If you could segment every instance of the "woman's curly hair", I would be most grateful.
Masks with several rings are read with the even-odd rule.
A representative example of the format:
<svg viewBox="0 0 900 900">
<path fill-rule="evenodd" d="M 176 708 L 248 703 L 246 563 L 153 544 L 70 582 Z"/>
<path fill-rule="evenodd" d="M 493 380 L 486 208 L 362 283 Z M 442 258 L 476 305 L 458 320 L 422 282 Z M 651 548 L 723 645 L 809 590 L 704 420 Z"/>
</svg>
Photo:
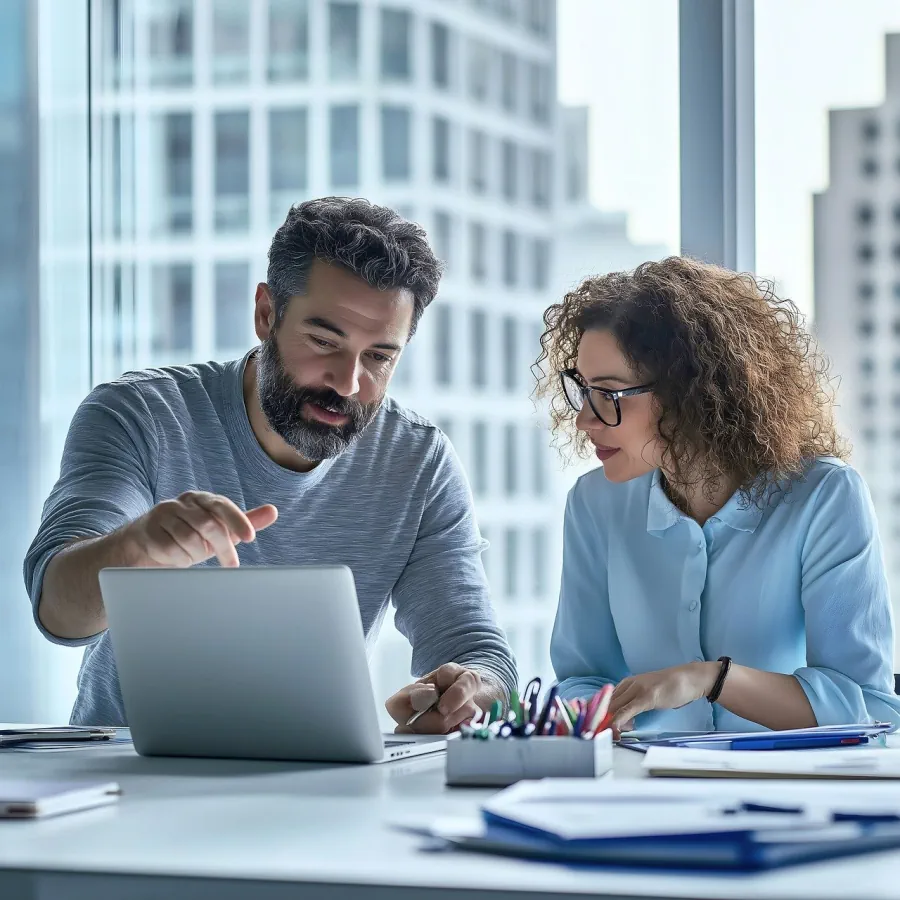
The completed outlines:
<svg viewBox="0 0 900 900">
<path fill-rule="evenodd" d="M 559 372 L 575 367 L 580 339 L 587 330 L 609 330 L 643 382 L 653 382 L 667 482 L 679 496 L 703 479 L 709 496 L 724 479 L 737 479 L 746 503 L 763 504 L 769 486 L 800 477 L 806 465 L 818 455 L 845 458 L 850 450 L 838 434 L 833 421 L 833 391 L 826 358 L 816 348 L 794 303 L 776 296 L 771 283 L 688 258 L 674 257 L 642 264 L 633 270 L 588 278 L 545 312 L 540 354 L 534 368 L 537 378 L 536 397 L 549 398 L 552 427 L 559 449 L 587 456 L 587 435 L 574 429 L 575 414 L 562 395 Z"/>
</svg>

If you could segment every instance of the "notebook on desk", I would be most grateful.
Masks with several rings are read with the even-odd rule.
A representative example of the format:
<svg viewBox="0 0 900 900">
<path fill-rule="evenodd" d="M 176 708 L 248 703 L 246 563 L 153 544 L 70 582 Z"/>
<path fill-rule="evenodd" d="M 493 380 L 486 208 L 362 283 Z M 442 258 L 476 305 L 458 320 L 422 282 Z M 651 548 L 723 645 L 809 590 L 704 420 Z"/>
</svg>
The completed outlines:
<svg viewBox="0 0 900 900">
<path fill-rule="evenodd" d="M 16 818 L 23 819 L 49 817 L 109 805 L 117 801 L 121 792 L 117 782 L 91 782 L 24 781 L 0 780 L 0 818 Z"/>
</svg>

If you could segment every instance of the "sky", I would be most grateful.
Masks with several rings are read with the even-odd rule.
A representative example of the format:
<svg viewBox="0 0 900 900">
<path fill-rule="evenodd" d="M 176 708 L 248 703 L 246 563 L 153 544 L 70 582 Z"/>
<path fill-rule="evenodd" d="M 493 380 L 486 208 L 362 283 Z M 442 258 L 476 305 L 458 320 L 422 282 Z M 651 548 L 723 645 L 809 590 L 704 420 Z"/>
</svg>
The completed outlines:
<svg viewBox="0 0 900 900">
<path fill-rule="evenodd" d="M 828 184 L 828 109 L 877 106 L 884 100 L 884 34 L 900 31 L 900 0 L 756 0 L 756 118 L 757 274 L 773 279 L 807 313 L 813 313 L 812 196 Z M 678 99 L 677 0 L 558 0 L 559 97 L 564 104 L 591 107 L 591 196 L 596 205 L 606 210 L 625 210 L 629 215 L 629 233 L 634 241 L 662 243 L 677 251 L 679 235 Z"/>
</svg>

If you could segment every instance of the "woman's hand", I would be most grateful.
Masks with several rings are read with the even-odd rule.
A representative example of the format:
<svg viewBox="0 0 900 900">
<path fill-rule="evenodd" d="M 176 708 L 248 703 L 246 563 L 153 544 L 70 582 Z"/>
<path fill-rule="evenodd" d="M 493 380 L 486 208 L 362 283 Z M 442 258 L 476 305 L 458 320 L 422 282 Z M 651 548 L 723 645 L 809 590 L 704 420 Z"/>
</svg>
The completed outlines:
<svg viewBox="0 0 900 900">
<path fill-rule="evenodd" d="M 672 709 L 684 706 L 698 699 L 705 698 L 711 691 L 719 674 L 720 666 L 719 662 L 694 662 L 625 678 L 614 689 L 610 705 L 613 729 L 618 732 L 633 730 L 633 721 L 638 714 L 656 709 Z"/>
</svg>

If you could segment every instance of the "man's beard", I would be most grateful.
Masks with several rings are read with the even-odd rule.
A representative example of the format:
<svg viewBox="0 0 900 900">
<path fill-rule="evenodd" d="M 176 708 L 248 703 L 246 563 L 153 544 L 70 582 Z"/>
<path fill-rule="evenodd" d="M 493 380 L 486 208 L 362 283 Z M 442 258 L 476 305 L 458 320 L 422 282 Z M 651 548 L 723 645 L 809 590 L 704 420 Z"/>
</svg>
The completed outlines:
<svg viewBox="0 0 900 900">
<path fill-rule="evenodd" d="M 285 369 L 274 332 L 263 342 L 256 359 L 257 392 L 260 405 L 270 427 L 307 461 L 316 462 L 337 456 L 348 448 L 373 421 L 381 406 L 382 398 L 370 404 L 363 404 L 341 395 L 329 388 L 298 387 Z M 332 425 L 309 418 L 303 408 L 309 402 L 349 418 L 343 425 Z"/>
</svg>

